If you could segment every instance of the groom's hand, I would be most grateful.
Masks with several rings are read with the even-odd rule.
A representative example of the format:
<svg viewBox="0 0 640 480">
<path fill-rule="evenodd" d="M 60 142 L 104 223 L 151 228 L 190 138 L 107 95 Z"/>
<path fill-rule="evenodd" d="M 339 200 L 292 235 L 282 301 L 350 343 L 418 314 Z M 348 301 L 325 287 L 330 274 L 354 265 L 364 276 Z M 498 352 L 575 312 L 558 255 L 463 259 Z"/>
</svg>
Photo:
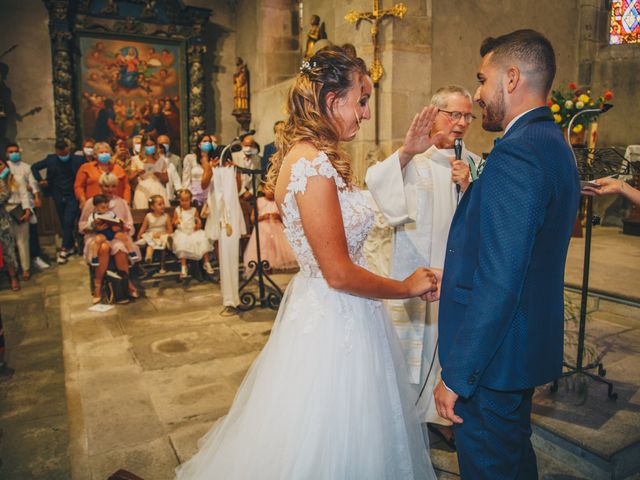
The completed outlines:
<svg viewBox="0 0 640 480">
<path fill-rule="evenodd" d="M 463 423 L 463 419 L 454 413 L 454 407 L 456 402 L 459 397 L 456 393 L 448 390 L 441 379 L 433 393 L 438 414 L 443 418 L 448 420 L 455 424 L 459 424 Z"/>
</svg>

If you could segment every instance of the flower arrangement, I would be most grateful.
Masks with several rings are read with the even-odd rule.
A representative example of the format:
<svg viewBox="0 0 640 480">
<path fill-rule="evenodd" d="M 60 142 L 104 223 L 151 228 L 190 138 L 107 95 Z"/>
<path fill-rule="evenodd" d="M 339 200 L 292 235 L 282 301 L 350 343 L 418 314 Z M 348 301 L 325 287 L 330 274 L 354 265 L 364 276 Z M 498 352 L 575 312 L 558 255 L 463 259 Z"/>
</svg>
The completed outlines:
<svg viewBox="0 0 640 480">
<path fill-rule="evenodd" d="M 568 83 L 568 92 L 561 90 L 552 90 L 551 99 L 548 104 L 553 114 L 555 122 L 563 129 L 567 128 L 572 117 L 582 110 L 594 108 L 600 108 L 605 102 L 610 101 L 613 97 L 613 92 L 610 90 L 606 90 L 601 97 L 593 97 L 590 90 L 586 87 L 578 88 L 575 82 Z M 577 117 L 573 124 L 572 132 L 578 134 L 587 128 L 590 124 L 596 120 L 600 112 L 583 114 Z"/>
</svg>

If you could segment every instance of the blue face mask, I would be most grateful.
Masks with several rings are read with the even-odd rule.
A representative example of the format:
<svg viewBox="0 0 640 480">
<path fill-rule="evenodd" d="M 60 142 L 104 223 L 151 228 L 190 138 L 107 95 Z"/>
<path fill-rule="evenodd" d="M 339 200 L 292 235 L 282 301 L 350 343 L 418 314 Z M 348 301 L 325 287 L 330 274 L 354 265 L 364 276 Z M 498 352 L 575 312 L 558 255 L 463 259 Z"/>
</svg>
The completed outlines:
<svg viewBox="0 0 640 480">
<path fill-rule="evenodd" d="M 12 152 L 10 153 L 9 154 L 9 160 L 13 162 L 17 162 L 20 161 L 21 157 L 21 156 L 20 152 Z"/>
<path fill-rule="evenodd" d="M 201 152 L 202 151 L 207 153 L 212 151 L 213 150 L 213 146 L 212 142 L 202 142 L 200 145 Z"/>
<path fill-rule="evenodd" d="M 111 158 L 111 154 L 107 152 L 103 152 L 105 153 L 99 153 L 97 157 L 99 162 L 105 164 L 109 162 Z"/>
<path fill-rule="evenodd" d="M 58 155 L 59 160 L 63 162 L 67 162 L 70 158 L 70 155 L 68 154 L 63 156 Z"/>
<path fill-rule="evenodd" d="M 4 180 L 9 175 L 10 171 L 8 167 L 5 167 L 3 171 L 1 172 L 0 173 L 0 179 Z"/>
<path fill-rule="evenodd" d="M 154 155 L 156 150 L 156 147 L 154 146 L 145 146 L 145 153 L 148 155 Z"/>
</svg>

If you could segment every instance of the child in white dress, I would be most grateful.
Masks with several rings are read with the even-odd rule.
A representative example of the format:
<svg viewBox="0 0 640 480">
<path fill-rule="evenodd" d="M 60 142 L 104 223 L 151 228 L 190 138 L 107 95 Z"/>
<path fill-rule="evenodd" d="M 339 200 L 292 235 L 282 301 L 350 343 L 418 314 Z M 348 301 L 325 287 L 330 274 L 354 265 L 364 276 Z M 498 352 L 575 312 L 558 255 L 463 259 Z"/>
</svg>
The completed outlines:
<svg viewBox="0 0 640 480">
<path fill-rule="evenodd" d="M 209 253 L 212 249 L 211 243 L 207 238 L 202 228 L 202 222 L 197 211 L 192 205 L 192 193 L 188 190 L 184 189 L 179 192 L 178 196 L 180 205 L 174 210 L 173 223 L 176 229 L 173 235 L 173 251 L 180 260 L 181 264 L 181 269 L 180 278 L 185 278 L 188 276 L 187 271 L 187 259 L 194 260 L 202 259 L 204 269 L 207 273 L 212 274 L 213 270 L 209 260 Z"/>
<path fill-rule="evenodd" d="M 159 250 L 161 255 L 160 264 L 160 273 L 166 273 L 164 266 L 166 249 L 168 248 L 173 230 L 173 226 L 171 218 L 165 211 L 165 203 L 163 197 L 159 195 L 153 195 L 149 200 L 149 207 L 150 211 L 145 216 L 139 231 L 137 244 L 141 246 L 146 246 L 145 259 L 147 263 L 152 261 L 153 254 L 154 250 Z"/>
</svg>

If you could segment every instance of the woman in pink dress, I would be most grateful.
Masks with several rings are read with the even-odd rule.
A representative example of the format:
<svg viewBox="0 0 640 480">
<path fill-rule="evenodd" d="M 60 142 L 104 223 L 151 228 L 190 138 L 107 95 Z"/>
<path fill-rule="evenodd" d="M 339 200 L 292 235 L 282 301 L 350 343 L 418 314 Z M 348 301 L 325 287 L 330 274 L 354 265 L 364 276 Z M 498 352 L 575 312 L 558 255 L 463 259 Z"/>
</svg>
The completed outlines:
<svg viewBox="0 0 640 480">
<path fill-rule="evenodd" d="M 263 190 L 264 196 L 257 198 L 261 259 L 268 261 L 270 269 L 279 270 L 290 270 L 298 267 L 297 261 L 284 232 L 284 226 L 272 191 L 265 185 Z M 256 232 L 254 228 L 243 256 L 246 274 L 250 275 L 256 266 L 250 262 L 257 262 L 256 239 Z"/>
</svg>

